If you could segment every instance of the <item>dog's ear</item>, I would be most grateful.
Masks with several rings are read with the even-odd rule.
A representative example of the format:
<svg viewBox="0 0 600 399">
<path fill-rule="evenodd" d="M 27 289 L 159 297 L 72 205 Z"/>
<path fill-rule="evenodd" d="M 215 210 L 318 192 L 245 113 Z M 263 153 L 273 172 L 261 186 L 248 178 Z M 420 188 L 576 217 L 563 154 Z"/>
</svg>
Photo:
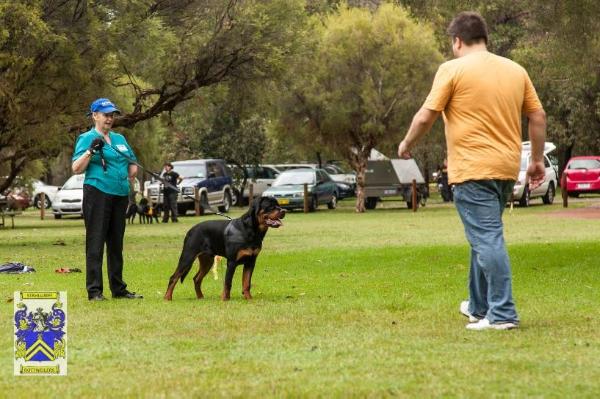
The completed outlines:
<svg viewBox="0 0 600 399">
<path fill-rule="evenodd" d="M 252 201 L 251 201 L 248 209 L 247 212 L 242 215 L 241 218 L 244 224 L 251 227 L 252 226 L 256 223 L 259 206 L 260 196 Z"/>
</svg>

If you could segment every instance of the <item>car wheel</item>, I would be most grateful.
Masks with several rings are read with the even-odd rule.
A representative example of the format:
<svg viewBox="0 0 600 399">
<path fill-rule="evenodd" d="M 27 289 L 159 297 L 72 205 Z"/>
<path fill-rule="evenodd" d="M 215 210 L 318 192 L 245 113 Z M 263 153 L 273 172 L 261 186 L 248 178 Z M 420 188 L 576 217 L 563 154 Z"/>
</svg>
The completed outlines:
<svg viewBox="0 0 600 399">
<path fill-rule="evenodd" d="M 365 208 L 371 210 L 371 209 L 375 209 L 377 202 L 377 197 L 367 197 L 365 200 Z"/>
<path fill-rule="evenodd" d="M 51 206 L 51 201 L 47 198 L 49 197 L 45 196 L 44 203 L 44 207 L 45 209 L 49 209 Z M 40 196 L 36 196 L 34 200 L 34 207 L 40 209 Z"/>
<path fill-rule="evenodd" d="M 60 214 L 54 214 L 54 218 L 57 219 L 61 219 L 62 217 L 62 215 Z"/>
<path fill-rule="evenodd" d="M 224 192 L 223 205 L 218 207 L 219 212 L 224 213 L 225 213 L 229 212 L 231 205 L 232 201 L 230 192 L 228 191 Z"/>
<path fill-rule="evenodd" d="M 555 192 L 554 183 L 552 182 L 550 182 L 548 189 L 548 190 L 544 196 L 542 198 L 544 204 L 552 204 L 554 200 L 555 196 Z"/>
<path fill-rule="evenodd" d="M 309 205 L 309 212 L 313 212 L 317 209 L 318 205 L 318 202 L 316 197 L 314 196 L 312 196 Z"/>
<path fill-rule="evenodd" d="M 200 201 L 199 212 L 200 216 L 205 215 L 208 209 L 205 209 L 205 205 L 208 206 L 209 206 L 207 196 L 205 192 L 203 192 L 200 197 Z"/>
<path fill-rule="evenodd" d="M 231 206 L 235 206 L 239 204 L 241 206 L 243 203 L 243 199 L 241 198 L 241 194 L 239 190 L 235 189 L 233 189 L 233 193 L 232 197 Z"/>
<path fill-rule="evenodd" d="M 519 205 L 522 207 L 528 207 L 530 203 L 530 193 L 528 185 L 527 184 L 524 188 L 522 197 L 519 200 Z"/>
<path fill-rule="evenodd" d="M 336 209 L 337 205 L 337 194 L 335 193 L 334 192 L 330 202 L 327 205 L 329 210 L 330 209 Z"/>
</svg>

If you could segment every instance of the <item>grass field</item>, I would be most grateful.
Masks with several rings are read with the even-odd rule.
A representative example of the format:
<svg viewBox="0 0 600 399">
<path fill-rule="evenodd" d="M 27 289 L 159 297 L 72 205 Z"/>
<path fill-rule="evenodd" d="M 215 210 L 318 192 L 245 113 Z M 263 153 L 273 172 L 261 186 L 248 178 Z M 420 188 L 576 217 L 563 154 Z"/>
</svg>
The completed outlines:
<svg viewBox="0 0 600 399">
<path fill-rule="evenodd" d="M 505 215 L 506 237 L 513 267 L 514 293 L 521 320 L 520 330 L 475 332 L 465 330 L 466 319 L 458 314 L 458 303 L 467 297 L 468 248 L 458 216 L 452 206 L 433 202 L 415 214 L 403 208 L 401 203 L 383 203 L 383 208 L 357 215 L 346 200 L 338 210 L 288 214 L 281 229 L 269 231 L 252 280 L 254 300 L 247 302 L 241 298 L 241 270 L 236 273 L 231 302 L 220 302 L 223 268 L 216 282 L 209 273 L 204 283 L 205 300 L 196 301 L 191 278 L 176 287 L 171 304 L 161 300 L 168 280 L 176 265 L 185 232 L 196 222 L 210 218 L 183 217 L 179 224 L 128 225 L 125 240 L 125 278 L 131 290 L 145 294 L 142 301 L 114 300 L 93 303 L 87 302 L 84 274 L 54 274 L 56 267 L 84 267 L 84 232 L 82 219 L 42 220 L 32 211 L 16 218 L 16 229 L 0 229 L 0 262 L 19 261 L 34 266 L 38 273 L 23 275 L 0 275 L 1 312 L 0 359 L 0 398 L 41 397 L 529 397 L 600 397 L 600 219 L 576 219 L 551 216 L 561 205 L 516 208 Z M 66 377 L 13 377 L 13 304 L 7 300 L 18 290 L 68 290 L 69 341 L 68 345 L 69 373 Z M 598 197 L 572 206 L 599 205 Z"/>
</svg>

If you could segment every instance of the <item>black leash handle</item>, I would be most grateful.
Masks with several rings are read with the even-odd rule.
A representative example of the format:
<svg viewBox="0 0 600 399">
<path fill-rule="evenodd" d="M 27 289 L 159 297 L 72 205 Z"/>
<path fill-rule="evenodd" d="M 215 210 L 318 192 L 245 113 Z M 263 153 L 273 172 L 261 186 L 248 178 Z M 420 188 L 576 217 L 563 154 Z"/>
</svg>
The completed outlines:
<svg viewBox="0 0 600 399">
<path fill-rule="evenodd" d="M 209 210 L 215 214 L 226 218 L 232 220 L 229 216 L 215 210 L 209 205 L 208 200 L 206 203 L 202 203 L 200 200 L 196 200 L 196 198 L 182 192 L 179 188 L 175 186 L 159 175 L 149 170 L 142 165 L 125 154 L 110 144 L 106 142 L 104 143 L 124 158 L 130 163 L 135 165 L 142 169 L 161 182 L 167 187 L 175 191 L 185 197 L 194 201 L 195 202 L 199 202 L 202 207 Z M 104 158 L 101 159 L 104 161 Z"/>
</svg>

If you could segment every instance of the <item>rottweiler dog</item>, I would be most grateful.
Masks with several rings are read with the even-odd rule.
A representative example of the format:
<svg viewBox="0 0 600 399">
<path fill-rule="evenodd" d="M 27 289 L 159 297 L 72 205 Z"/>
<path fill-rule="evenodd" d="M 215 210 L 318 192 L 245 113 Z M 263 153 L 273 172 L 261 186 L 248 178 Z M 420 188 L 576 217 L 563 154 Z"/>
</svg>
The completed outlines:
<svg viewBox="0 0 600 399">
<path fill-rule="evenodd" d="M 225 301 L 230 299 L 230 293 L 235 269 L 240 263 L 244 265 L 242 289 L 245 299 L 251 299 L 251 280 L 257 257 L 261 250 L 263 240 L 269 227 L 276 228 L 281 227 L 285 212 L 278 204 L 276 199 L 272 197 L 261 197 L 254 200 L 246 213 L 239 218 L 231 220 L 212 220 L 199 223 L 193 227 L 187 232 L 177 268 L 170 278 L 164 300 L 172 300 L 173 290 L 179 279 L 182 283 L 192 267 L 194 260 L 198 257 L 200 266 L 198 273 L 193 277 L 197 299 L 203 298 L 201 287 L 202 281 L 213 265 L 214 257 L 218 255 L 227 258 L 227 267 L 221 299 Z"/>
<path fill-rule="evenodd" d="M 139 215 L 140 223 L 148 223 L 152 224 L 154 219 L 159 224 L 158 216 L 156 211 L 156 207 L 145 198 L 142 198 L 139 203 L 137 211 Z"/>
<path fill-rule="evenodd" d="M 133 223 L 135 219 L 136 213 L 137 215 L 138 206 L 135 202 L 130 200 L 126 212 L 125 217 L 128 223 Z"/>
</svg>

